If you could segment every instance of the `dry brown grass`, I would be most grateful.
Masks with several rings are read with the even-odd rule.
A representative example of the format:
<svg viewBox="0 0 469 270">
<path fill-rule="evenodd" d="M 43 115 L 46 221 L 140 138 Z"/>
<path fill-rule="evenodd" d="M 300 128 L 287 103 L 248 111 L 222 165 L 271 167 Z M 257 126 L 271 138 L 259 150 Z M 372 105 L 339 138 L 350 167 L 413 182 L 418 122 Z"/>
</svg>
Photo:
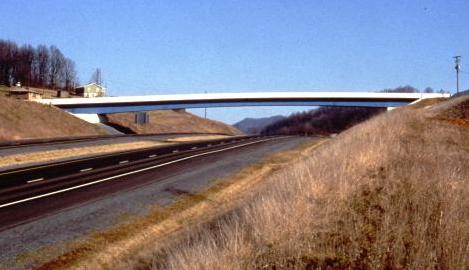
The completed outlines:
<svg viewBox="0 0 469 270">
<path fill-rule="evenodd" d="M 119 143 L 113 144 L 79 147 L 64 149 L 43 151 L 2 156 L 0 156 L 0 167 L 4 166 L 25 164 L 37 162 L 52 161 L 60 159 L 73 157 L 75 158 L 90 155 L 106 154 L 110 153 L 133 150 L 164 145 L 168 145 L 172 144 L 168 142 L 146 141 L 139 141 L 137 142 Z"/>
<path fill-rule="evenodd" d="M 463 97 L 457 99 L 453 99 L 448 102 L 439 104 L 434 106 L 428 107 L 426 108 L 429 110 L 428 114 L 439 120 L 462 126 L 469 127 L 469 98 Z"/>
<path fill-rule="evenodd" d="M 33 102 L 16 100 L 16 99 L 0 97 L 0 141 L 5 140 L 10 140 L 59 137 L 76 136 L 85 136 L 102 135 L 107 134 L 102 129 L 94 125 L 79 119 L 57 108 Z"/>
<path fill-rule="evenodd" d="M 182 136 L 166 140 L 166 141 L 171 142 L 190 142 L 194 141 L 213 140 L 223 139 L 229 137 L 231 136 L 223 135 L 201 135 L 199 136 Z"/>
<path fill-rule="evenodd" d="M 240 135 L 243 133 L 234 127 L 221 122 L 202 118 L 187 112 L 181 111 L 165 110 L 149 111 L 150 123 L 145 125 L 139 125 L 134 123 L 134 113 L 123 113 L 109 114 L 107 115 L 109 122 L 117 124 L 121 126 L 127 127 L 138 134 L 146 134 L 153 133 L 151 134 L 168 133 L 217 133 L 231 135 Z"/>
<path fill-rule="evenodd" d="M 16 165 L 48 161 L 52 161 L 65 158 L 76 157 L 81 157 L 89 155 L 107 154 L 116 152 L 133 150 L 158 146 L 166 146 L 177 143 L 207 140 L 215 140 L 227 138 L 227 135 L 202 135 L 198 136 L 179 136 L 177 137 L 159 141 L 146 141 L 146 140 L 124 143 L 114 143 L 105 145 L 87 146 L 63 149 L 43 151 L 8 155 L 4 156 L 0 155 L 0 167 L 5 166 Z"/>
<path fill-rule="evenodd" d="M 268 156 L 260 162 L 246 168 L 234 175 L 220 180 L 206 191 L 194 194 L 185 194 L 174 203 L 164 207 L 156 207 L 145 217 L 134 217 L 130 216 L 124 217 L 120 223 L 111 228 L 93 233 L 86 238 L 69 244 L 65 246 L 58 246 L 48 247 L 30 254 L 22 254 L 20 263 L 25 264 L 46 259 L 51 260 L 37 269 L 109 269 L 119 268 L 123 269 L 138 268 L 153 258 L 154 242 L 162 243 L 172 239 L 172 235 L 198 224 L 210 221 L 234 208 L 239 202 L 243 202 L 244 197 L 264 180 L 267 176 L 293 162 L 301 156 L 306 156 L 315 147 L 318 142 L 314 142 L 303 145 L 296 149 Z M 62 254 L 64 249 L 69 251 Z M 57 253 L 62 255 L 55 257 Z"/>
<path fill-rule="evenodd" d="M 234 209 L 231 213 L 192 230 L 164 247 L 156 242 L 153 261 L 146 261 L 154 269 L 469 269 L 469 128 L 435 120 L 435 116 L 449 109 L 454 110 L 464 99 L 458 99 L 432 106 L 432 110 L 409 108 L 399 109 L 380 115 L 341 134 L 321 147 L 310 156 L 267 179 L 262 190 L 246 199 L 242 206 Z"/>
<path fill-rule="evenodd" d="M 89 155 L 107 154 L 116 152 L 133 150 L 158 146 L 167 146 L 176 143 L 188 142 L 206 140 L 216 140 L 230 137 L 225 135 L 201 135 L 199 136 L 181 136 L 169 139 L 158 141 L 148 141 L 144 140 L 140 141 L 124 143 L 116 143 L 104 145 L 91 146 L 87 146 L 64 149 L 35 152 L 0 156 L 0 167 L 5 166 L 16 165 L 48 161 L 52 161 L 65 158 L 76 157 L 81 157 Z"/>
</svg>

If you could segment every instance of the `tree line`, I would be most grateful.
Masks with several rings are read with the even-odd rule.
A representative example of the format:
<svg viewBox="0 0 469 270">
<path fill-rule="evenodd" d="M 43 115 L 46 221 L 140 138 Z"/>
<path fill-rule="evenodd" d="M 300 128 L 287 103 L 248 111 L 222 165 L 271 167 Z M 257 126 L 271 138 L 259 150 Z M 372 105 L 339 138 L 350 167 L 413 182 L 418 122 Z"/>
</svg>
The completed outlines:
<svg viewBox="0 0 469 270">
<path fill-rule="evenodd" d="M 74 61 L 64 56 L 60 49 L 55 46 L 38 45 L 36 48 L 28 44 L 20 46 L 14 42 L 0 39 L 0 84 L 11 86 L 19 82 L 22 86 L 27 86 L 44 88 L 70 90 L 74 89 L 78 82 L 77 74 Z"/>
<path fill-rule="evenodd" d="M 426 93 L 435 93 L 435 91 L 433 88 L 429 87 L 427 87 L 421 91 L 419 89 L 409 85 L 404 85 L 406 86 L 401 86 L 394 88 L 389 88 L 381 90 L 380 92 L 393 93 L 421 93 L 419 92 Z M 443 92 L 443 90 L 440 90 L 440 92 Z"/>
<path fill-rule="evenodd" d="M 266 135 L 326 135 L 338 133 L 356 124 L 366 120 L 377 114 L 386 110 L 385 108 L 346 107 L 320 107 L 319 109 L 304 112 L 296 113 L 289 116 L 264 128 L 261 134 Z"/>
</svg>

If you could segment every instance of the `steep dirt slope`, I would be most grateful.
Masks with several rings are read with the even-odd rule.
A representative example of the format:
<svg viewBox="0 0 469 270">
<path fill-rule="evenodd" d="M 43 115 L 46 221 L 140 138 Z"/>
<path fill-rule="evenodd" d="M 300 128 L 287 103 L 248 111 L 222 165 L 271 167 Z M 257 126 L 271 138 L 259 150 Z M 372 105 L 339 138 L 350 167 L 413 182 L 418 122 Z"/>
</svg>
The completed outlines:
<svg viewBox="0 0 469 270">
<path fill-rule="evenodd" d="M 135 124 L 134 120 L 135 114 L 133 113 L 124 113 L 108 114 L 107 117 L 109 122 L 113 125 L 118 125 L 138 134 L 157 133 L 219 133 L 231 135 L 239 135 L 243 133 L 234 127 L 217 121 L 205 119 L 184 111 L 161 110 L 159 111 L 153 111 L 149 112 L 149 119 L 150 123 L 145 125 L 139 124 Z"/>
<path fill-rule="evenodd" d="M 10 98 L 0 97 L 0 141 L 16 140 L 21 139 L 44 138 L 71 136 L 83 136 L 102 135 L 106 134 L 102 129 L 79 119 L 59 109 L 40 104 L 33 102 L 16 100 Z"/>
</svg>

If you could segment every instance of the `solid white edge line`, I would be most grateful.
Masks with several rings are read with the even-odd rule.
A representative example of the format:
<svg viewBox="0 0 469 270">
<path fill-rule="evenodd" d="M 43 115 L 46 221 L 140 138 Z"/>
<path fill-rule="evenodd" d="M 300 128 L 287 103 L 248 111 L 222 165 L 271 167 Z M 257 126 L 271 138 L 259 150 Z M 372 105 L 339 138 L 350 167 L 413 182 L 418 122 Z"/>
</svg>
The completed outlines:
<svg viewBox="0 0 469 270">
<path fill-rule="evenodd" d="M 197 157 L 208 155 L 233 149 L 238 148 L 249 145 L 263 142 L 275 139 L 276 138 L 270 138 L 264 140 L 252 142 L 240 145 L 230 147 L 203 153 L 193 155 L 164 163 L 137 170 L 106 178 L 87 183 L 72 187 L 44 194 L 39 195 L 8 203 L 0 205 L 0 208 L 2 208 L 41 198 L 50 196 L 81 188 L 93 185 L 99 183 L 104 182 L 125 176 L 130 175 L 149 170 L 165 166 L 182 161 L 190 159 Z"/>
</svg>

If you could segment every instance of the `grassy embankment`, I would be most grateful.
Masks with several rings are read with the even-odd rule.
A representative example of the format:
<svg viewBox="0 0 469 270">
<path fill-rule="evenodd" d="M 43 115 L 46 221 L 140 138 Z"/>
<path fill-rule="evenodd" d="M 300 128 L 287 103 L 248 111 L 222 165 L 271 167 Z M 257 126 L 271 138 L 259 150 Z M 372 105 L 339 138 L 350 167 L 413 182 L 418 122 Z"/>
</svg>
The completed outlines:
<svg viewBox="0 0 469 270">
<path fill-rule="evenodd" d="M 87 136 L 102 135 L 106 134 L 102 129 L 94 125 L 79 119 L 57 108 L 33 102 L 22 101 L 11 98 L 0 97 L 0 141 L 5 141 L 22 139 L 45 138 L 49 138 L 73 136 Z"/>
<path fill-rule="evenodd" d="M 267 179 L 263 188 L 230 214 L 195 229 L 164 247 L 157 242 L 152 250 L 146 250 L 140 258 L 133 258 L 125 267 L 141 267 L 141 258 L 153 269 L 466 269 L 469 264 L 469 99 L 465 97 L 436 104 L 394 110 L 380 115 L 341 134 L 321 147 L 310 156 Z"/>
<path fill-rule="evenodd" d="M 122 113 L 108 114 L 107 116 L 109 123 L 125 128 L 136 134 L 144 134 L 175 133 L 213 133 L 231 135 L 243 135 L 240 131 L 234 127 L 224 123 L 212 120 L 202 118 L 185 111 L 162 110 L 148 111 L 150 123 L 143 125 L 134 124 L 134 113 Z"/>
</svg>

